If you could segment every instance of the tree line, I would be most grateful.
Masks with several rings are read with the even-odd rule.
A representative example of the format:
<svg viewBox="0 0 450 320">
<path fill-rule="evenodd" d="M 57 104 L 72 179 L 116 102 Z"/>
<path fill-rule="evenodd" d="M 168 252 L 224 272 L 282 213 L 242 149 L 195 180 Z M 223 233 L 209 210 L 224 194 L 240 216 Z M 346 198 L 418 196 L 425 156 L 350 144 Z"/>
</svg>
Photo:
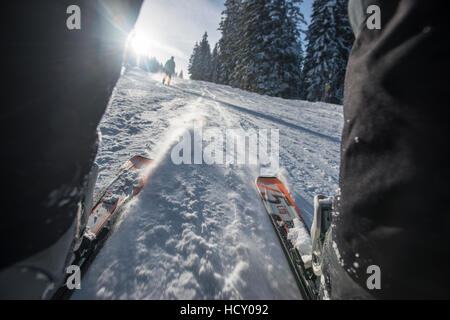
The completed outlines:
<svg viewBox="0 0 450 320">
<path fill-rule="evenodd" d="M 272 96 L 313 101 L 326 101 L 334 103 L 342 103 L 345 72 L 349 52 L 354 40 L 348 19 L 345 0 L 314 0 L 310 25 L 304 31 L 305 21 L 300 8 L 303 0 L 226 0 L 219 27 L 221 37 L 212 50 L 208 41 L 208 33 L 204 34 L 201 41 L 195 44 L 189 63 L 189 71 L 191 79 L 223 84 L 249 91 Z M 306 46 L 302 43 L 301 33 L 306 33 Z M 302 49 L 306 47 L 306 52 Z"/>
</svg>

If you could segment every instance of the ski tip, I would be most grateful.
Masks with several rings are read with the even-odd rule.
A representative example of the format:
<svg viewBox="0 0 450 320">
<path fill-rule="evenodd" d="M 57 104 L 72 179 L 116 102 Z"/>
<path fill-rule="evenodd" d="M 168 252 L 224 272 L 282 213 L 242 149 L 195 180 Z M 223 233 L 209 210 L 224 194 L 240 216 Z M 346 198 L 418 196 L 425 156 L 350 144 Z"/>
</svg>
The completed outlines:
<svg viewBox="0 0 450 320">
<path fill-rule="evenodd" d="M 274 176 L 267 176 L 261 175 L 263 176 L 258 176 L 255 181 L 264 180 L 277 179 L 278 181 L 278 177 Z"/>
<path fill-rule="evenodd" d="M 146 162 L 150 162 L 153 160 L 149 158 L 141 155 L 135 155 L 130 159 L 135 159 L 139 161 Z"/>
<path fill-rule="evenodd" d="M 138 169 L 139 169 L 150 164 L 153 160 L 143 156 L 139 155 L 135 155 L 129 160 L 134 167 Z"/>
<path fill-rule="evenodd" d="M 282 183 L 280 179 L 278 177 L 274 176 L 260 176 L 256 178 L 255 183 L 261 182 L 265 182 L 263 181 L 270 183 L 278 183 L 276 182 Z"/>
</svg>

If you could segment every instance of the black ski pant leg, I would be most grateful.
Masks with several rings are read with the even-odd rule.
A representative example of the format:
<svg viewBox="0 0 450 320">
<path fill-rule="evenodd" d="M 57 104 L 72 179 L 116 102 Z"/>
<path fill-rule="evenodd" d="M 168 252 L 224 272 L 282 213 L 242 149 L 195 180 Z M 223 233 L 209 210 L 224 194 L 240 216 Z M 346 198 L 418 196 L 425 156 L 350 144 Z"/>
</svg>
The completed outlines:
<svg viewBox="0 0 450 320">
<path fill-rule="evenodd" d="M 142 0 L 122 0 L 102 1 L 80 0 L 50 0 L 32 1 L 16 0 L 2 4 L 2 67 L 4 82 L 0 126 L 2 141 L 2 187 L 1 197 L 2 209 L 0 226 L 1 260 L 1 270 L 52 246 L 75 225 L 78 207 L 86 180 L 95 157 L 97 146 L 97 126 L 103 114 L 121 71 L 125 41 L 137 18 Z M 80 19 L 79 30 L 76 24 L 77 9 L 72 6 L 77 5 Z"/>
<path fill-rule="evenodd" d="M 332 227 L 333 241 L 336 248 L 333 252 L 339 260 L 342 269 L 356 283 L 376 298 L 392 299 L 403 298 L 450 298 L 450 244 L 447 237 L 450 232 L 449 186 L 450 170 L 447 152 L 449 144 L 450 128 L 448 121 L 450 114 L 448 99 L 450 65 L 448 43 L 450 39 L 448 13 L 445 1 L 401 0 L 364 0 L 364 13 L 369 5 L 377 5 L 381 10 L 381 30 L 368 30 L 365 19 L 359 27 L 355 43 L 350 56 L 346 75 L 344 111 L 345 122 L 342 139 L 340 178 L 341 197 L 338 201 Z M 370 266 L 380 267 L 381 287 L 368 290 L 367 281 L 372 274 Z M 330 284 L 332 288 L 340 286 L 338 281 Z M 338 294 L 331 296 L 340 299 Z"/>
</svg>

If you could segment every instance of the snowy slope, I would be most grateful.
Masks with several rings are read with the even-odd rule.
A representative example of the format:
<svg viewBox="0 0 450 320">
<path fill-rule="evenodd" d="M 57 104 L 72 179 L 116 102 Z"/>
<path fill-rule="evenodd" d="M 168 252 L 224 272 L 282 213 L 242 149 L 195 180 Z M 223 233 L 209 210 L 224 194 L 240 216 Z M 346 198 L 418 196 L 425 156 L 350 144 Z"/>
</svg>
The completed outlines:
<svg viewBox="0 0 450 320">
<path fill-rule="evenodd" d="M 278 129 L 280 136 L 280 169 L 278 174 L 286 183 L 294 200 L 305 216 L 308 224 L 312 223 L 312 205 L 314 194 L 334 194 L 338 181 L 340 136 L 343 119 L 341 106 L 273 98 L 210 83 L 175 79 L 172 87 L 162 86 L 160 76 L 134 70 L 121 77 L 109 107 L 100 125 L 102 137 L 97 162 L 101 168 L 97 189 L 107 184 L 121 164 L 133 154 L 143 154 L 156 160 L 148 184 L 136 200 L 130 203 L 115 230 L 83 279 L 82 288 L 72 296 L 77 299 L 299 299 L 299 293 L 275 234 L 254 186 L 254 182 L 259 173 L 258 166 L 195 165 L 174 165 L 171 159 L 171 150 L 185 132 L 192 132 L 193 123 L 200 123 L 209 128 Z"/>
</svg>

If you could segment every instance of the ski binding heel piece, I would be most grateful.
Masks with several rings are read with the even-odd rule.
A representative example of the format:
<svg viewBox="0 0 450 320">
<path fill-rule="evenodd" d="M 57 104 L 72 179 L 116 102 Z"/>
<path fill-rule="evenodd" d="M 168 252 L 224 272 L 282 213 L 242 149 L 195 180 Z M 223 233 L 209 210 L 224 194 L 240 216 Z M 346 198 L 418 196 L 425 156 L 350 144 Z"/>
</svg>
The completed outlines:
<svg viewBox="0 0 450 320">
<path fill-rule="evenodd" d="M 326 233 L 331 225 L 332 209 L 333 203 L 332 198 L 327 197 L 323 195 L 317 195 L 314 199 L 314 218 L 313 223 L 311 228 L 312 248 L 312 264 L 313 270 L 315 275 L 319 277 L 322 275 L 322 270 L 323 262 L 322 251 Z"/>
</svg>

